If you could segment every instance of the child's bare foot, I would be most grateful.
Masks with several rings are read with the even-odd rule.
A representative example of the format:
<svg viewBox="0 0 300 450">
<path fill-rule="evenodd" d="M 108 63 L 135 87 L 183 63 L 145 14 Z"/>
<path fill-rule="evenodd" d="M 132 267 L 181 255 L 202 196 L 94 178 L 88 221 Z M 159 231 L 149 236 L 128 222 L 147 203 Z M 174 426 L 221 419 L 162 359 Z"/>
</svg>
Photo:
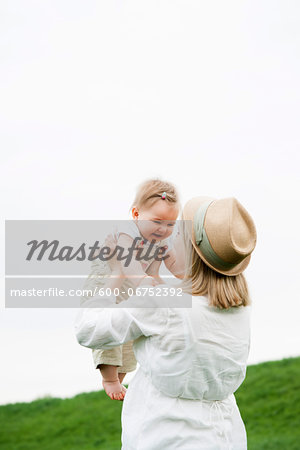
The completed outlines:
<svg viewBox="0 0 300 450">
<path fill-rule="evenodd" d="M 121 385 L 119 379 L 115 381 L 102 381 L 103 386 L 105 391 L 109 397 L 113 400 L 118 400 L 123 401 L 126 393 L 126 390 L 125 386 Z"/>
</svg>

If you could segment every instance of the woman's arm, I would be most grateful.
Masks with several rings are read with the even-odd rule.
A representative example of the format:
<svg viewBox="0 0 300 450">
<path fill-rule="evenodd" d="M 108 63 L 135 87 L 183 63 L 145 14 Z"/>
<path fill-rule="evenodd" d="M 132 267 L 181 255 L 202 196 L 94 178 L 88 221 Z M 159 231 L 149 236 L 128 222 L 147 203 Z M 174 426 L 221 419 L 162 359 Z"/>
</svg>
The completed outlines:
<svg viewBox="0 0 300 450">
<path fill-rule="evenodd" d="M 126 267 L 126 259 L 121 260 L 119 261 L 124 278 L 130 278 L 132 283 L 137 287 L 140 283 L 142 279 L 148 275 L 143 269 L 140 261 L 136 260 L 136 256 L 135 252 L 132 256 L 130 263 Z M 117 242 L 117 245 L 125 250 L 125 255 L 127 254 L 128 250 L 133 244 L 133 239 L 129 236 L 127 234 L 121 233 L 119 238 Z"/>
<path fill-rule="evenodd" d="M 75 331 L 78 343 L 86 347 L 93 348 L 109 348 L 120 345 L 131 340 L 134 340 L 141 336 L 150 336 L 154 334 L 159 334 L 165 326 L 167 322 L 168 309 L 157 307 L 158 303 L 154 297 L 133 297 L 125 303 L 130 307 L 128 308 L 120 308 L 118 304 L 108 308 L 96 308 L 98 299 L 95 297 L 84 303 L 88 307 L 79 311 L 75 324 Z M 156 307 L 146 307 L 155 304 Z"/>
</svg>

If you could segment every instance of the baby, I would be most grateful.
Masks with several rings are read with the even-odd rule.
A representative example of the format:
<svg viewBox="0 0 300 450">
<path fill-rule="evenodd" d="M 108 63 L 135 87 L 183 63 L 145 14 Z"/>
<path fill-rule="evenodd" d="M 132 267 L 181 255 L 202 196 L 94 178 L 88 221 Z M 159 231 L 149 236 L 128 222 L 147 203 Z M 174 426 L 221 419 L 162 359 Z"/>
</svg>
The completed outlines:
<svg viewBox="0 0 300 450">
<path fill-rule="evenodd" d="M 162 257 L 166 268 L 177 277 L 182 278 L 184 274 L 184 264 L 181 258 L 176 258 L 173 233 L 179 212 L 179 205 L 178 196 L 175 188 L 172 184 L 157 179 L 145 181 L 139 188 L 131 208 L 132 221 L 125 221 L 118 229 L 114 237 L 110 236 L 105 242 L 113 251 L 116 245 L 124 249 L 129 249 L 136 242 L 139 249 L 139 258 L 136 254 L 127 266 L 124 259 L 116 264 L 117 269 L 111 270 L 109 263 L 96 259 L 93 264 L 93 268 L 85 288 L 92 289 L 95 285 L 100 287 L 104 285 L 103 277 L 110 277 L 105 283 L 105 288 L 119 288 L 120 294 L 116 299 L 117 303 L 128 299 L 130 292 L 134 292 L 138 286 L 149 285 L 154 285 L 162 282 L 159 276 L 159 269 Z M 131 341 L 122 346 L 104 350 L 93 350 L 93 355 L 96 368 L 100 369 L 104 389 L 111 399 L 123 400 L 127 389 L 121 384 L 126 374 L 137 369 Z M 157 257 L 159 251 L 161 256 Z"/>
</svg>

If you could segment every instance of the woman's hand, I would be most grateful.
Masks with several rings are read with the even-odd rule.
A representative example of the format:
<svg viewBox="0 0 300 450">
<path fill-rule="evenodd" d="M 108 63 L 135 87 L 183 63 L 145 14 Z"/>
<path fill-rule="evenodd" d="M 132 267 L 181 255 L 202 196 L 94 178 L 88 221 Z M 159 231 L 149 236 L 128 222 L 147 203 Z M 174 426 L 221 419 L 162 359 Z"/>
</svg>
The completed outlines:
<svg viewBox="0 0 300 450">
<path fill-rule="evenodd" d="M 116 247 L 117 243 L 117 241 L 116 237 L 112 234 L 108 234 L 105 239 L 104 244 L 105 247 L 109 247 L 111 251 L 110 253 L 114 251 Z"/>
<path fill-rule="evenodd" d="M 141 281 L 137 287 L 146 286 L 156 286 L 158 284 L 152 276 L 145 275 L 147 276 L 143 277 Z"/>
<path fill-rule="evenodd" d="M 154 261 L 150 266 L 146 272 L 148 275 L 144 276 L 138 284 L 138 286 L 155 286 L 159 284 L 163 283 L 159 276 L 159 273 L 158 273 L 161 262 L 159 261 Z M 116 255 L 108 261 L 113 274 L 122 277 L 124 276 L 124 271 L 123 273 L 121 262 L 118 260 Z M 114 252 L 117 245 L 117 241 L 116 237 L 112 234 L 108 234 L 105 239 L 104 246 L 110 249 L 109 255 Z"/>
<path fill-rule="evenodd" d="M 109 248 L 110 250 L 109 255 L 113 253 L 117 245 L 117 241 L 116 237 L 112 234 L 108 234 L 104 242 L 104 246 Z M 108 258 L 108 262 L 112 272 L 118 272 L 118 273 L 122 274 L 122 267 L 120 261 L 117 260 L 117 256 L 116 255 L 109 259 Z"/>
</svg>

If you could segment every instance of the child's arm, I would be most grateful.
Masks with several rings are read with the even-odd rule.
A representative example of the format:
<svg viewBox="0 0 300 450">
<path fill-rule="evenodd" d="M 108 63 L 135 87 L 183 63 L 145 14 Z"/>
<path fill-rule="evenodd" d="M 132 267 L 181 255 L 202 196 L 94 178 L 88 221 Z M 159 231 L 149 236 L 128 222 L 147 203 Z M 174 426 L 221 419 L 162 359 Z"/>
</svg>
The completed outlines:
<svg viewBox="0 0 300 450">
<path fill-rule="evenodd" d="M 161 278 L 159 274 L 159 270 L 161 265 L 161 261 L 159 260 L 154 260 L 149 266 L 146 270 L 146 272 L 149 276 L 153 277 L 155 284 L 164 284 L 164 282 Z"/>
<path fill-rule="evenodd" d="M 174 240 L 173 248 L 166 254 L 167 258 L 164 260 L 166 268 L 178 278 L 183 279 L 185 275 L 186 270 L 185 251 L 183 240 L 181 235 L 178 233 Z"/>
<path fill-rule="evenodd" d="M 167 257 L 164 261 L 167 268 L 170 272 L 178 278 L 183 279 L 185 275 L 186 270 L 185 263 L 185 251 L 182 236 L 178 233 L 174 241 L 174 246 L 166 255 Z"/>
<path fill-rule="evenodd" d="M 185 272 L 184 267 L 184 261 L 178 258 L 178 257 L 174 249 L 172 249 L 164 256 L 168 256 L 167 257 L 164 261 L 165 265 L 170 272 L 178 278 L 183 279 L 184 277 Z"/>
</svg>

